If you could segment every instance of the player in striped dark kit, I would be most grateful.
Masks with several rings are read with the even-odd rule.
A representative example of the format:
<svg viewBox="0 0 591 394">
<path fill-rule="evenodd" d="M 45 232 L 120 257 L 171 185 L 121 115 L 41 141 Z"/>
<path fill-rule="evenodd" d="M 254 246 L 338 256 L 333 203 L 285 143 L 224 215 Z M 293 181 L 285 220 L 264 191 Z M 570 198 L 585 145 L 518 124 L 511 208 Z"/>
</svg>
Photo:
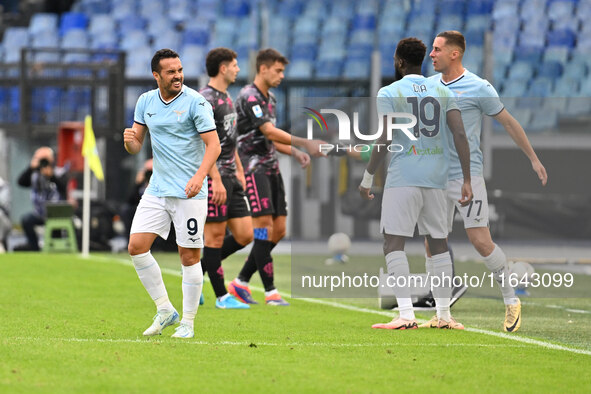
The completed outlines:
<svg viewBox="0 0 591 394">
<path fill-rule="evenodd" d="M 252 221 L 248 202 L 244 190 L 246 186 L 244 171 L 236 147 L 236 129 L 237 115 L 231 98 L 227 91 L 229 85 L 235 82 L 239 70 L 236 51 L 226 48 L 214 48 L 206 56 L 206 69 L 210 78 L 207 86 L 203 87 L 200 92 L 212 106 L 217 131 L 221 146 L 221 153 L 209 174 L 209 182 L 208 213 L 204 231 L 205 243 L 202 261 L 204 272 L 208 273 L 216 298 L 216 309 L 249 309 L 249 305 L 238 301 L 234 296 L 228 293 L 224 283 L 222 260 L 251 242 L 253 238 Z M 228 226 L 232 234 L 225 236 Z"/>
<path fill-rule="evenodd" d="M 254 303 L 247 284 L 258 268 L 265 290 L 265 300 L 268 305 L 289 305 L 280 295 L 274 285 L 272 250 L 285 235 L 287 210 L 286 196 L 276 151 L 293 156 L 304 168 L 310 164 L 310 155 L 294 147 L 302 147 L 313 156 L 325 156 L 320 150 L 320 146 L 324 141 L 303 139 L 292 135 L 276 127 L 276 99 L 270 89 L 278 86 L 284 77 L 284 70 L 289 61 L 275 49 L 265 49 L 258 52 L 256 63 L 257 73 L 253 83 L 244 87 L 241 91 L 236 101 L 238 117 L 238 149 L 246 173 L 247 193 L 253 218 L 254 236 L 254 244 L 249 256 L 237 278 L 229 285 L 228 290 L 243 302 Z"/>
</svg>

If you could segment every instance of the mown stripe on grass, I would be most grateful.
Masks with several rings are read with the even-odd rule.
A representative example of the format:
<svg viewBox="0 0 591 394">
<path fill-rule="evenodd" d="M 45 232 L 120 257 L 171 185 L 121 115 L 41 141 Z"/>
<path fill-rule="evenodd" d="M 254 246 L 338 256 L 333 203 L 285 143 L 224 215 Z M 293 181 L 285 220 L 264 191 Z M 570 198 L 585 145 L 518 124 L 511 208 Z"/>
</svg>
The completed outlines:
<svg viewBox="0 0 591 394">
<path fill-rule="evenodd" d="M 158 344 L 182 344 L 195 345 L 218 346 L 253 346 L 287 347 L 304 346 L 343 348 L 404 346 L 409 347 L 417 346 L 426 347 L 464 347 L 487 348 L 531 348 L 535 345 L 517 344 L 505 344 L 453 343 L 448 344 L 436 343 L 418 343 L 398 342 L 376 343 L 324 343 L 320 342 L 302 343 L 298 342 L 286 343 L 258 342 L 255 343 L 247 341 L 204 341 L 191 339 L 174 341 L 144 338 L 131 339 L 87 338 L 60 338 L 56 337 L 52 338 L 34 337 L 4 337 L 9 342 L 49 342 L 47 341 L 60 342 L 95 343 L 129 343 Z"/>
<path fill-rule="evenodd" d="M 565 351 L 573 353 L 591 356 L 591 351 L 569 347 L 549 342 L 539 340 L 514 334 L 509 334 L 502 332 L 497 332 L 478 328 L 466 327 L 465 331 L 487 335 L 509 340 L 537 346 L 552 350 Z M 396 315 L 395 313 L 370 309 L 319 299 L 298 298 L 298 300 L 305 302 L 319 304 L 352 311 L 392 317 Z M 115 258 L 110 258 L 99 256 L 91 256 L 88 258 L 106 262 L 112 262 L 129 266 L 133 266 L 130 260 L 126 260 Z M 161 268 L 161 272 L 178 277 L 182 276 L 180 270 L 174 270 L 166 268 Z M 256 286 L 250 286 L 251 290 L 264 293 L 264 289 Z M 283 292 L 285 296 L 291 298 L 291 294 Z M 416 319 L 420 322 L 424 322 L 424 320 Z M 83 256 L 78 257 L 85 259 Z"/>
</svg>

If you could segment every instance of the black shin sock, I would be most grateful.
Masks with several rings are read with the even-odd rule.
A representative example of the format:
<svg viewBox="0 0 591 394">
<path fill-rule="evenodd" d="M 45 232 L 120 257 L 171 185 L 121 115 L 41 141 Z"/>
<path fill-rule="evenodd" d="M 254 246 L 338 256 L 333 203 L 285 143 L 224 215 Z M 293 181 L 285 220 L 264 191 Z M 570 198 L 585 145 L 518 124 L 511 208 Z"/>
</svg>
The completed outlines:
<svg viewBox="0 0 591 394">
<path fill-rule="evenodd" d="M 216 297 L 220 297 L 226 294 L 227 292 L 224 282 L 223 270 L 221 266 L 221 248 L 214 248 L 204 247 L 203 251 L 202 264 L 204 268 L 207 272 Z"/>
</svg>

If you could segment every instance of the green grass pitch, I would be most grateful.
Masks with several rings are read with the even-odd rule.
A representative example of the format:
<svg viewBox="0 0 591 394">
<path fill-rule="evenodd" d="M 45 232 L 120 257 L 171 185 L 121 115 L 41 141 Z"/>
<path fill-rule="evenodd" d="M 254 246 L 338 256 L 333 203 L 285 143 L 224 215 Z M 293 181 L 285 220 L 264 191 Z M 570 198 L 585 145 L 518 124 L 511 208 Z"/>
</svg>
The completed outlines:
<svg viewBox="0 0 591 394">
<path fill-rule="evenodd" d="M 389 312 L 377 310 L 375 299 L 336 299 L 317 302 L 290 298 L 291 306 L 282 308 L 256 304 L 249 310 L 215 310 L 211 285 L 204 284 L 205 303 L 198 311 L 194 340 L 170 339 L 174 329 L 168 328 L 158 338 L 145 338 L 141 335 L 156 311 L 126 255 L 94 255 L 86 260 L 78 256 L 17 253 L 0 255 L 0 393 L 59 392 L 93 393 L 170 392 L 385 392 L 418 390 L 444 392 L 591 392 L 591 312 L 591 299 L 531 299 L 523 306 L 524 321 L 520 331 L 512 335 L 523 340 L 513 340 L 500 333 L 504 309 L 499 299 L 464 297 L 452 309 L 454 316 L 472 330 L 461 331 L 417 330 L 395 332 L 370 329 L 372 323 L 390 321 Z M 180 312 L 182 308 L 179 257 L 174 254 L 154 254 L 161 265 L 171 300 Z M 279 290 L 290 290 L 290 256 L 277 256 L 275 273 Z M 239 271 L 244 256 L 233 256 L 224 265 L 227 280 Z M 262 303 L 264 294 L 255 291 L 255 299 Z M 421 319 L 428 319 L 431 314 L 418 314 Z M 261 285 L 256 277 L 252 285 Z M 354 306 L 345 310 L 342 304 Z"/>
</svg>

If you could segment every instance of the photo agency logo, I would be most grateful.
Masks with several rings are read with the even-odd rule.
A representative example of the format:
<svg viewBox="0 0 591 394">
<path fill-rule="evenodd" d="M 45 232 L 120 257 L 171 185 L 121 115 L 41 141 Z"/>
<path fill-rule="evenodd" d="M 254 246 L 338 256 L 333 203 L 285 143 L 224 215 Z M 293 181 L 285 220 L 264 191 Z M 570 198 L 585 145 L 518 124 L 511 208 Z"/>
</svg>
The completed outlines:
<svg viewBox="0 0 591 394">
<path fill-rule="evenodd" d="M 381 137 L 385 129 L 388 141 L 392 141 L 392 136 L 393 130 L 400 130 L 412 141 L 416 141 L 417 139 L 412 130 L 417 124 L 417 118 L 414 114 L 395 112 L 384 114 L 378 113 L 377 131 L 373 133 L 365 133 L 360 130 L 360 117 L 359 112 L 353 112 L 353 122 L 347 113 L 338 109 L 329 109 L 323 108 L 318 111 L 309 107 L 303 107 L 306 111 L 302 112 L 310 118 L 307 121 L 307 139 L 314 139 L 314 129 L 316 123 L 322 134 L 321 138 L 325 138 L 328 131 L 328 124 L 323 114 L 335 115 L 338 125 L 338 143 L 334 144 L 329 143 L 319 145 L 320 152 L 325 153 L 329 152 L 334 149 L 337 150 L 361 152 L 367 152 L 371 150 L 373 145 L 374 149 L 379 149 L 386 148 L 390 153 L 402 152 L 405 148 L 399 144 L 373 144 L 372 142 Z M 352 135 L 358 140 L 364 141 L 364 143 L 352 144 L 348 142 L 352 140 Z"/>
</svg>

